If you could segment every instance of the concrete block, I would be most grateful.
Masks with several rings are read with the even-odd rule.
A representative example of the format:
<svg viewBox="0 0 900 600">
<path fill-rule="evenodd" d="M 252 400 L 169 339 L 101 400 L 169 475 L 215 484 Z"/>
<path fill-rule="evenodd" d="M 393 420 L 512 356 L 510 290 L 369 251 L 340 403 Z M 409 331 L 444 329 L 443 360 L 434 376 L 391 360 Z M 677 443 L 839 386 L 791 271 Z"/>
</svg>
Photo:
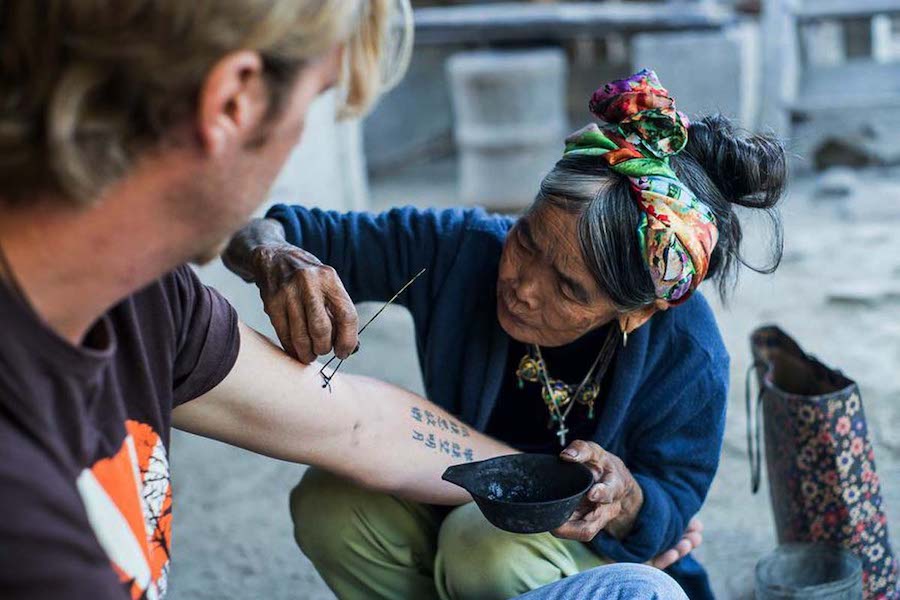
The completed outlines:
<svg viewBox="0 0 900 600">
<path fill-rule="evenodd" d="M 761 91 L 761 68 L 758 27 L 754 23 L 746 22 L 723 30 L 664 33 L 651 33 L 636 35 L 633 41 L 633 71 L 648 68 L 655 70 L 663 83 L 676 100 L 678 108 L 690 116 L 719 112 L 738 120 L 742 127 L 753 129 L 757 126 Z"/>
<path fill-rule="evenodd" d="M 460 154 L 460 195 L 464 202 L 487 205 L 492 208 L 512 210 L 526 206 L 533 198 L 543 176 L 561 156 L 564 138 L 568 129 L 565 98 L 567 65 L 564 53 L 559 48 L 521 51 L 480 51 L 455 54 L 448 62 L 448 75 L 455 118 L 454 135 Z"/>
<path fill-rule="evenodd" d="M 454 51 L 446 47 L 416 47 L 409 70 L 399 85 L 385 96 L 363 122 L 364 149 L 370 171 L 373 175 L 390 172 L 425 158 L 450 155 L 453 150 L 452 132 L 453 120 L 448 83 L 444 75 L 445 63 L 449 55 Z"/>
</svg>

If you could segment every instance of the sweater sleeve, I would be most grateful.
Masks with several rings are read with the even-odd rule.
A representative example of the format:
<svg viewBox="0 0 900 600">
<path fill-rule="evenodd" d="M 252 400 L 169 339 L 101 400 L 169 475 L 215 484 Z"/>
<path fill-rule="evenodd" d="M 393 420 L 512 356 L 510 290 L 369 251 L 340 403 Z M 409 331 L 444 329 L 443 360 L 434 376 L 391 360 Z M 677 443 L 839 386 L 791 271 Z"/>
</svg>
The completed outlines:
<svg viewBox="0 0 900 600">
<path fill-rule="evenodd" d="M 458 255 L 466 230 L 474 220 L 486 217 L 482 210 L 474 209 L 421 210 L 411 207 L 397 208 L 378 214 L 359 212 L 342 213 L 298 206 L 276 205 L 269 210 L 266 217 L 278 220 L 284 227 L 287 241 L 308 251 L 335 269 L 354 302 L 373 301 L 386 301 L 423 268 L 426 272 L 395 301 L 419 317 L 424 316 L 435 297 L 439 294 L 446 275 Z"/>
<path fill-rule="evenodd" d="M 641 487 L 644 495 L 644 502 L 631 532 L 621 541 L 603 531 L 592 542 L 593 548 L 603 555 L 620 562 L 645 562 L 674 546 L 681 537 L 688 522 L 699 510 L 707 494 L 717 469 L 724 432 L 728 368 L 718 365 L 697 376 L 693 385 L 685 387 L 679 396 L 666 402 L 669 408 L 651 425 L 641 430 L 628 444 L 626 464 Z"/>
</svg>

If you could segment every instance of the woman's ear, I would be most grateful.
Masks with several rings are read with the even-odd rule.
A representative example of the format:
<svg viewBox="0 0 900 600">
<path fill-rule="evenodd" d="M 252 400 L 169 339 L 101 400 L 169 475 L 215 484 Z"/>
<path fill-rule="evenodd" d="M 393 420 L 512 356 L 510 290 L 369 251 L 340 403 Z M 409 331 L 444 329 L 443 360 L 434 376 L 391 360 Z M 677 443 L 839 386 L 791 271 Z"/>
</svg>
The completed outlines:
<svg viewBox="0 0 900 600">
<path fill-rule="evenodd" d="M 624 333 L 630 333 L 644 325 L 656 312 L 668 309 L 668 302 L 658 300 L 652 304 L 639 309 L 622 314 L 618 317 L 620 330 Z"/>
</svg>

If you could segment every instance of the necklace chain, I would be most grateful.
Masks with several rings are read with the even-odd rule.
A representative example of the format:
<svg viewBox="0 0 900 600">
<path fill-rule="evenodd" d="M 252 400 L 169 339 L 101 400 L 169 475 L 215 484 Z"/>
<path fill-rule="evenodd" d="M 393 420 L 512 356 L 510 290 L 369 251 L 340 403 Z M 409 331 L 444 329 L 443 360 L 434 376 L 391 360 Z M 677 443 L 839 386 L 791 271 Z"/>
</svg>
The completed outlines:
<svg viewBox="0 0 900 600">
<path fill-rule="evenodd" d="M 587 373 L 575 390 L 574 395 L 570 391 L 573 386 L 550 379 L 548 369 L 538 345 L 533 346 L 537 361 L 528 354 L 523 358 L 517 371 L 521 386 L 525 380 L 540 383 L 543 395 L 552 419 L 558 423 L 557 433 L 561 446 L 565 447 L 567 433 L 566 420 L 576 402 L 581 402 L 590 407 L 589 418 L 594 418 L 594 403 L 599 393 L 599 386 L 595 378 L 599 365 L 603 362 L 602 372 L 605 372 L 613 355 L 617 339 L 612 328 L 598 354 Z M 559 397 L 561 385 L 565 392 L 565 397 L 560 401 Z M 583 400 L 582 393 L 588 400 Z M 588 389 L 593 385 L 595 389 Z"/>
<path fill-rule="evenodd" d="M 603 353 L 601 348 L 591 367 L 572 395 L 572 401 L 569 402 L 565 412 L 562 416 L 566 418 L 577 400 L 580 396 L 583 389 L 593 375 Z M 546 363 L 543 358 L 539 345 L 534 345 L 535 351 L 542 368 L 539 369 L 547 393 L 553 398 L 555 403 L 555 398 L 552 393 L 552 387 L 548 376 Z"/>
</svg>

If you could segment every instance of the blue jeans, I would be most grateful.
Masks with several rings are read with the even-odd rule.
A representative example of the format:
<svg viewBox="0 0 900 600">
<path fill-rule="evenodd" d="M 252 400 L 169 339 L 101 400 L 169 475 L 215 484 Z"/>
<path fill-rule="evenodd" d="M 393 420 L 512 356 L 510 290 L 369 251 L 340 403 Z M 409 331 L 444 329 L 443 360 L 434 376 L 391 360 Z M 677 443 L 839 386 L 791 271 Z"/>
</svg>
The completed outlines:
<svg viewBox="0 0 900 600">
<path fill-rule="evenodd" d="M 515 600 L 687 600 L 687 596 L 674 580 L 662 571 L 647 565 L 619 563 L 600 567 L 575 575 L 520 596 Z"/>
</svg>

